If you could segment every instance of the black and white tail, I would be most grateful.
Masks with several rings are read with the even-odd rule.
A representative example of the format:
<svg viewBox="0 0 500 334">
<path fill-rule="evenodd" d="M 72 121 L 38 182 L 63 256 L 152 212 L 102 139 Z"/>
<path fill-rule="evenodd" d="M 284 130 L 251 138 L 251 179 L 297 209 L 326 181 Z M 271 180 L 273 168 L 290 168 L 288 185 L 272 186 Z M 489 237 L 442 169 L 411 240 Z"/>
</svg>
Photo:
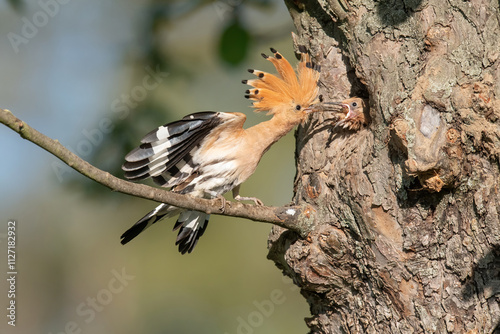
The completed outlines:
<svg viewBox="0 0 500 334">
<path fill-rule="evenodd" d="M 205 139 L 213 130 L 229 121 L 244 122 L 244 118 L 238 114 L 205 111 L 188 115 L 178 121 L 166 124 L 148 133 L 141 141 L 141 145 L 136 148 L 126 155 L 122 168 L 127 179 L 134 181 L 150 178 L 157 184 L 178 193 L 204 197 L 205 193 L 213 190 L 209 187 L 193 192 L 200 176 L 200 167 L 208 161 L 199 153 Z M 208 223 L 209 215 L 196 211 L 189 211 L 165 204 L 161 204 L 142 218 L 121 236 L 121 243 L 126 244 L 147 228 L 161 219 L 170 217 L 180 214 L 174 230 L 180 229 L 176 242 L 181 253 L 191 252 L 204 232 Z"/>
<path fill-rule="evenodd" d="M 161 219 L 171 217 L 181 212 L 179 208 L 165 204 L 161 204 L 153 210 L 148 213 L 138 221 L 130 228 L 121 235 L 121 244 L 125 245 L 127 243 L 133 239 L 142 232 L 155 223 Z"/>
<path fill-rule="evenodd" d="M 197 244 L 198 240 L 204 233 L 209 221 L 210 215 L 203 212 L 187 210 L 182 212 L 179 217 L 173 229 L 174 231 L 180 228 L 179 232 L 176 239 L 176 244 L 180 248 L 178 248 L 180 253 L 185 254 L 186 252 L 191 253 L 191 252 Z"/>
<path fill-rule="evenodd" d="M 176 240 L 176 244 L 179 248 L 179 252 L 183 254 L 191 252 L 197 244 L 198 240 L 203 234 L 207 226 L 210 215 L 202 212 L 194 211 L 185 211 L 179 208 L 165 204 L 161 204 L 146 215 L 130 228 L 121 235 L 121 244 L 126 244 L 142 232 L 155 223 L 165 218 L 171 217 L 175 215 L 180 214 L 178 219 L 173 229 L 174 231 L 180 229 Z"/>
</svg>

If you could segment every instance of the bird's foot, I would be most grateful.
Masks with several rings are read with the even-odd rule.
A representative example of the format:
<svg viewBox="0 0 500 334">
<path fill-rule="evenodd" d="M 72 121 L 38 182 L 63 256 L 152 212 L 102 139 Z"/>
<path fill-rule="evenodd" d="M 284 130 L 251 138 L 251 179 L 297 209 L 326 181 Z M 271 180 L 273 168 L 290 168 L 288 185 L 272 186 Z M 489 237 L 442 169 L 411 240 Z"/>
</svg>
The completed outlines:
<svg viewBox="0 0 500 334">
<path fill-rule="evenodd" d="M 222 195 L 218 195 L 220 196 L 217 196 L 217 200 L 218 198 L 221 202 L 221 205 L 219 209 L 221 212 L 222 213 L 226 212 L 225 211 L 226 206 L 227 202 L 227 201 Z"/>
<path fill-rule="evenodd" d="M 255 197 L 243 197 L 239 195 L 238 195 L 233 198 L 238 201 L 243 201 L 247 200 L 250 201 L 254 201 L 255 205 L 259 205 L 262 206 L 264 205 L 262 201 L 259 199 Z"/>
</svg>

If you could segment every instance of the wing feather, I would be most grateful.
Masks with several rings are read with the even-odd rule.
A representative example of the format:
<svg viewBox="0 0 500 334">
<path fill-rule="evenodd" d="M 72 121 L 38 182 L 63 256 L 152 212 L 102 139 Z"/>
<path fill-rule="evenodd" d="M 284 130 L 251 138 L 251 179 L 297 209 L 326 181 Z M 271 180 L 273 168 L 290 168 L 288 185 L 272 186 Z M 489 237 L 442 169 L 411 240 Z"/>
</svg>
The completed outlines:
<svg viewBox="0 0 500 334">
<path fill-rule="evenodd" d="M 165 185 L 174 176 L 188 177 L 195 167 L 192 162 L 193 151 L 195 151 L 206 136 L 215 128 L 223 122 L 223 118 L 219 117 L 220 113 L 216 112 L 200 112 L 185 116 L 182 120 L 166 124 L 147 134 L 142 140 L 142 144 L 130 152 L 125 158 L 126 161 L 121 168 L 125 171 L 125 177 L 131 180 L 141 180 L 152 176 L 154 181 L 161 185 Z"/>
<path fill-rule="evenodd" d="M 149 158 L 145 162 L 147 169 L 142 168 L 136 171 L 127 172 L 125 175 L 130 179 L 138 180 L 160 175 L 161 174 L 165 174 L 173 176 L 178 172 L 179 168 L 181 168 L 187 163 L 191 163 L 192 155 L 190 153 L 198 148 L 198 144 L 202 141 L 206 134 L 202 132 L 193 135 L 183 142 L 178 144 L 173 150 L 166 150 L 164 153 L 160 154 L 155 158 Z"/>
</svg>

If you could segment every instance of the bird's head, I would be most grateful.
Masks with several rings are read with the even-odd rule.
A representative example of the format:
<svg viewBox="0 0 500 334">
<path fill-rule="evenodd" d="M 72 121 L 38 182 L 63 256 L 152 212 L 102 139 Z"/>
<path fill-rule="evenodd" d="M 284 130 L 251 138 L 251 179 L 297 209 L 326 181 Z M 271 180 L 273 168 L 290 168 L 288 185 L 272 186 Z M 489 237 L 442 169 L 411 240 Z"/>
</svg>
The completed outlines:
<svg viewBox="0 0 500 334">
<path fill-rule="evenodd" d="M 310 56 L 306 52 L 305 47 L 300 46 L 301 58 L 296 72 L 287 60 L 279 53 L 275 49 L 271 48 L 272 56 L 261 54 L 264 58 L 272 62 L 278 73 L 275 75 L 262 71 L 250 69 L 249 72 L 255 75 L 256 79 L 241 81 L 245 84 L 252 86 L 253 88 L 246 91 L 246 97 L 254 101 L 253 106 L 258 111 L 267 111 L 271 114 L 283 114 L 300 122 L 305 119 L 306 115 L 313 110 L 312 106 L 318 102 L 318 92 L 319 66 L 312 63 Z"/>
<path fill-rule="evenodd" d="M 339 107 L 341 111 L 341 119 L 335 125 L 350 130 L 358 130 L 367 124 L 369 115 L 368 114 L 367 102 L 361 98 L 357 97 L 353 97 L 340 102 L 324 102 L 322 110 L 326 111 L 329 110 L 327 106 Z"/>
</svg>

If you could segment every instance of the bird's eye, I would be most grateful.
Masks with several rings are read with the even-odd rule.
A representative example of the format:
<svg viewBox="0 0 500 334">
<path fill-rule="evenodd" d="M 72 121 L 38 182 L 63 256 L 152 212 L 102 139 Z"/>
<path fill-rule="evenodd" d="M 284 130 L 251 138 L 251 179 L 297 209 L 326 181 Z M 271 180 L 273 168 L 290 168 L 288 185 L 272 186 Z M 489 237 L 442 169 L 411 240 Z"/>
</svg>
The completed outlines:
<svg viewBox="0 0 500 334">
<path fill-rule="evenodd" d="M 352 105 L 354 107 L 358 106 L 357 105 L 357 102 L 353 102 Z"/>
<path fill-rule="evenodd" d="M 298 111 L 301 110 L 301 106 L 300 105 L 296 105 L 295 109 Z"/>
</svg>

